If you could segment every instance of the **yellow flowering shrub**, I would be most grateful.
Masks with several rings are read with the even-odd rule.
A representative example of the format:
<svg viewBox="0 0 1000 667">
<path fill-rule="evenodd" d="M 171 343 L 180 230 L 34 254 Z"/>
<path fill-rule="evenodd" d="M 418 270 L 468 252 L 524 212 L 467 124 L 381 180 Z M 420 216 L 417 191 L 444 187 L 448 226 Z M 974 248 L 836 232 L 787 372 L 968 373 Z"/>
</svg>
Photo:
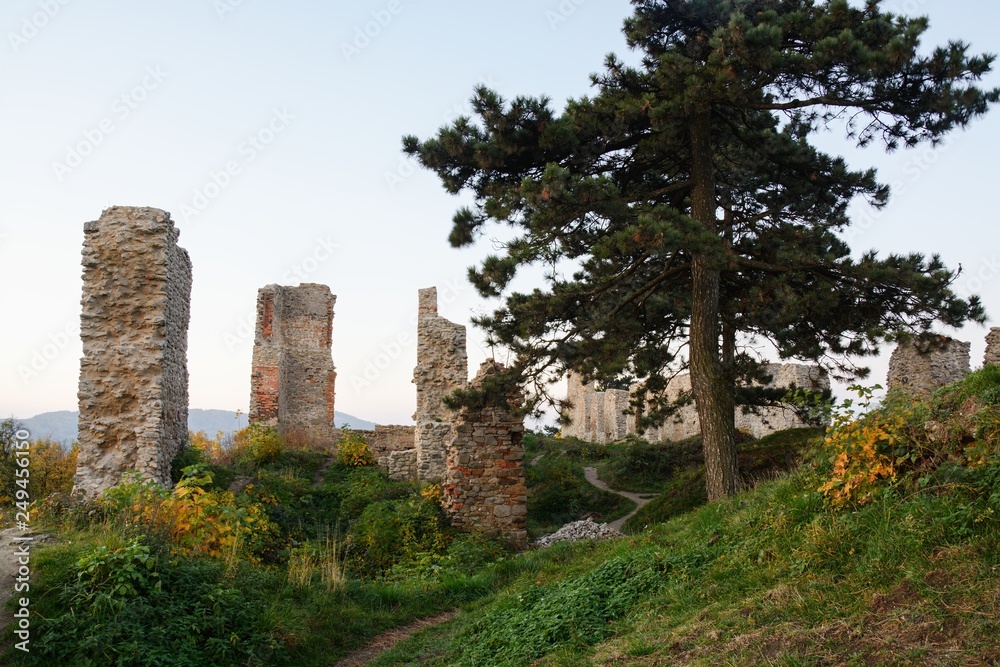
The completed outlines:
<svg viewBox="0 0 1000 667">
<path fill-rule="evenodd" d="M 378 461 L 365 439 L 361 434 L 345 429 L 344 434 L 338 445 L 338 460 L 343 464 L 352 467 L 357 467 L 374 465 Z"/>
<path fill-rule="evenodd" d="M 854 401 L 848 400 L 841 411 L 835 414 L 824 441 L 824 448 L 830 455 L 833 468 L 829 478 L 819 489 L 831 504 L 839 506 L 852 502 L 864 503 L 870 500 L 872 492 L 878 484 L 897 479 L 900 465 L 917 463 L 921 456 L 921 448 L 914 440 L 909 426 L 913 421 L 915 407 L 910 402 L 891 401 L 881 408 L 859 414 L 852 409 Z M 873 390 L 880 387 L 850 387 L 861 396 L 861 406 L 864 410 L 870 407 Z"/>
</svg>

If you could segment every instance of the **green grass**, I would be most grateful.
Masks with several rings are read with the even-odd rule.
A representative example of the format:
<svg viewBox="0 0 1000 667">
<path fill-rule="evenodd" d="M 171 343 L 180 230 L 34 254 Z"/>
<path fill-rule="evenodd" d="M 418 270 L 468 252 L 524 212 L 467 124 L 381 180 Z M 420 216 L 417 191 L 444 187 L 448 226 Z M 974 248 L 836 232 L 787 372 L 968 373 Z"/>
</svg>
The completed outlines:
<svg viewBox="0 0 1000 667">
<path fill-rule="evenodd" d="M 601 544 L 560 544 L 531 557 L 535 564 L 492 598 L 472 604 L 451 623 L 421 633 L 378 659 L 371 665 L 550 665 L 911 665 L 996 664 L 1000 659 L 1000 443 L 996 405 L 1000 404 L 1000 374 L 989 369 L 938 395 L 928 411 L 947 421 L 955 436 L 934 451 L 923 434 L 923 410 L 879 447 L 918 452 L 899 461 L 918 461 L 864 495 L 864 503 L 832 508 L 818 489 L 829 477 L 833 453 L 820 450 L 816 430 L 787 431 L 742 447 L 741 460 L 749 490 L 733 498 L 694 508 L 702 481 L 692 469 L 674 475 L 665 495 L 646 514 L 650 523 L 673 514 L 669 520 L 640 533 Z M 802 450 L 814 449 L 805 466 L 793 467 Z M 566 450 L 566 456 L 586 457 L 583 445 Z M 794 471 L 781 475 L 773 471 L 791 465 Z"/>
<path fill-rule="evenodd" d="M 697 440 L 658 447 L 629 442 L 598 447 L 570 439 L 526 438 L 529 477 L 529 516 L 535 503 L 535 527 L 586 511 L 605 519 L 629 508 L 608 506 L 608 496 L 583 494 L 582 469 L 586 464 L 620 472 L 638 469 L 633 488 L 657 488 L 661 495 L 630 522 L 631 535 L 607 542 L 563 543 L 517 555 L 495 552 L 489 544 L 438 531 L 415 486 L 391 482 L 374 471 L 331 467 L 319 489 L 309 483 L 322 458 L 296 456 L 254 473 L 253 492 L 280 499 L 272 517 L 289 546 L 326 530 L 345 539 L 346 562 L 366 555 L 350 542 L 368 536 L 381 548 L 389 544 L 378 537 L 425 531 L 381 556 L 396 564 L 368 577 L 350 576 L 341 590 L 289 584 L 283 559 L 287 548 L 268 551 L 274 562 L 256 563 L 176 556 L 165 543 L 135 543 L 136 529 L 101 515 L 64 515 L 58 542 L 33 553 L 33 651 L 28 657 L 9 650 L 0 661 L 16 665 L 330 665 L 384 631 L 460 606 L 464 611 L 448 623 L 423 630 L 374 660 L 371 665 L 761 665 L 910 665 L 995 664 L 1000 657 L 1000 442 L 1000 374 L 987 370 L 936 396 L 934 404 L 914 414 L 890 445 L 920 456 L 903 456 L 899 476 L 864 495 L 866 503 L 832 507 L 817 489 L 830 477 L 832 453 L 819 450 L 817 430 L 787 431 L 739 447 L 746 492 L 706 506 Z M 947 422 L 949 441 L 934 446 L 922 435 L 927 413 Z M 103 566 L 83 576 L 81 562 Z M 0 641 L 12 646 L 10 629 Z"/>
<path fill-rule="evenodd" d="M 812 474 L 801 472 L 765 483 L 747 494 L 690 512 L 640 535 L 600 545 L 570 545 L 545 552 L 537 569 L 521 577 L 489 603 L 473 607 L 447 627 L 423 635 L 372 665 L 438 665 L 741 664 L 978 664 L 1000 659 L 995 637 L 1000 628 L 1000 525 L 984 486 L 952 487 L 945 493 L 921 493 L 907 497 L 888 491 L 868 507 L 833 512 L 825 507 Z"/>
<path fill-rule="evenodd" d="M 551 452 L 526 469 L 526 480 L 528 492 L 527 513 L 528 532 L 531 537 L 537 537 L 554 532 L 565 524 L 588 516 L 599 522 L 608 522 L 626 514 L 635 507 L 634 503 L 621 496 L 598 489 L 586 481 L 580 461 Z"/>
</svg>

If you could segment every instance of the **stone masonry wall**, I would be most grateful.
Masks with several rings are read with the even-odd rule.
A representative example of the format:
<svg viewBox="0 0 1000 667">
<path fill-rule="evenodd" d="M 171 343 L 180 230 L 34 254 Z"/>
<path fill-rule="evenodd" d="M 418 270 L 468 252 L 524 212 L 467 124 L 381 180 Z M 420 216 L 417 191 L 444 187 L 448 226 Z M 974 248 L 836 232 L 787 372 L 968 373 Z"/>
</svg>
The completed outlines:
<svg viewBox="0 0 1000 667">
<path fill-rule="evenodd" d="M 912 340 L 899 344 L 891 355 L 887 380 L 888 390 L 902 392 L 914 398 L 926 398 L 943 386 L 962 379 L 970 370 L 970 343 L 956 340 L 943 336 L 938 336 L 931 340 L 923 342 Z"/>
<path fill-rule="evenodd" d="M 416 386 L 417 407 L 414 417 L 417 478 L 423 481 L 440 481 L 445 471 L 445 445 L 451 434 L 452 412 L 443 404 L 443 399 L 456 389 L 464 387 L 468 380 L 468 365 L 466 347 L 466 331 L 464 326 L 451 322 L 437 314 L 437 291 L 434 287 L 418 290 L 417 359 L 413 381 Z"/>
<path fill-rule="evenodd" d="M 507 405 L 489 405 L 482 410 L 472 411 L 463 408 L 457 415 L 453 431 L 446 448 L 446 469 L 442 485 L 442 505 L 453 526 L 466 531 L 481 531 L 491 536 L 499 536 L 516 548 L 526 548 L 526 491 L 523 444 L 524 420 L 513 415 Z M 501 368 L 492 361 L 486 361 L 472 383 L 479 383 L 489 374 L 497 372 Z"/>
<path fill-rule="evenodd" d="M 79 453 L 74 488 L 92 496 L 119 482 L 123 473 L 133 470 L 163 485 L 170 486 L 170 462 L 187 440 L 188 378 L 186 359 L 192 277 L 192 266 L 188 253 L 177 245 L 179 234 L 168 213 L 155 208 L 113 207 L 104 211 L 99 220 L 84 225 L 81 337 L 83 344 L 79 385 Z"/>
<path fill-rule="evenodd" d="M 984 365 L 1000 365 L 1000 328 L 993 327 L 986 337 L 986 349 L 984 359 Z"/>
<path fill-rule="evenodd" d="M 335 386 L 336 374 L 331 356 L 333 315 L 336 298 L 326 285 L 307 283 L 296 287 L 269 285 L 258 291 L 256 332 L 251 377 L 250 421 L 273 424 L 286 434 L 293 433 L 331 446 L 339 433 L 334 422 Z"/>
<path fill-rule="evenodd" d="M 416 451 L 414 447 L 415 433 L 415 426 L 389 425 L 376 425 L 374 430 L 355 431 L 365 437 L 366 441 L 378 460 L 378 466 L 387 472 L 392 479 L 403 480 L 411 480 L 416 478 Z"/>
<path fill-rule="evenodd" d="M 567 398 L 573 405 L 568 414 L 572 422 L 563 428 L 563 435 L 601 444 L 619 440 L 631 434 L 637 434 L 651 442 L 679 441 L 696 435 L 700 432 L 699 416 L 693 402 L 683 406 L 661 426 L 638 433 L 636 414 L 627 414 L 632 396 L 638 391 L 638 382 L 629 391 L 619 390 L 597 391 L 593 385 L 585 385 L 577 374 L 569 373 Z M 756 413 L 736 409 L 736 428 L 759 438 L 776 431 L 806 425 L 793 410 L 779 407 L 760 408 Z M 767 373 L 773 377 L 769 386 L 788 387 L 794 384 L 798 387 L 817 391 L 829 388 L 829 379 L 819 367 L 799 364 L 768 364 Z M 690 375 L 682 373 L 670 381 L 667 387 L 667 396 L 676 401 L 682 393 L 691 393 Z"/>
</svg>

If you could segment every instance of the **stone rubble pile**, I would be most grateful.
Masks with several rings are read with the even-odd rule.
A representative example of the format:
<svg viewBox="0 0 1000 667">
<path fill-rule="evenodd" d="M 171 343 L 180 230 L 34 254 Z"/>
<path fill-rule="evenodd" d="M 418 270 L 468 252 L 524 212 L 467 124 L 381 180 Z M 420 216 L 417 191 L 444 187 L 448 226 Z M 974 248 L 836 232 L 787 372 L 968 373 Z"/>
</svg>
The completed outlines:
<svg viewBox="0 0 1000 667">
<path fill-rule="evenodd" d="M 579 541 L 589 539 L 596 539 L 600 540 L 620 537 L 624 534 L 612 528 L 607 524 L 594 522 L 590 518 L 564 525 L 561 529 L 552 534 L 543 537 L 534 542 L 537 548 L 547 547 L 556 542 L 565 541 Z"/>
</svg>

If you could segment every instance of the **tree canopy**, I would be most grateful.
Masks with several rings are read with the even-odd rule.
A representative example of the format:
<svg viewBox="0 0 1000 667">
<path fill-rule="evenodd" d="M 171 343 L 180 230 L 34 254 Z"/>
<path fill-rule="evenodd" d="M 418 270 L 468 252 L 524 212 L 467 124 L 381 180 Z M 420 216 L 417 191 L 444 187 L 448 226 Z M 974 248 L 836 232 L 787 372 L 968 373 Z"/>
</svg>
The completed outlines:
<svg viewBox="0 0 1000 667">
<path fill-rule="evenodd" d="M 689 368 L 704 439 L 709 497 L 713 500 L 737 490 L 734 414 L 737 381 L 756 376 L 760 366 L 742 344 L 754 339 L 770 341 L 781 357 L 817 360 L 846 375 L 864 372 L 851 359 L 878 353 L 879 345 L 905 332 L 928 332 L 938 323 L 950 326 L 986 319 L 978 298 L 961 299 L 950 289 L 956 275 L 935 255 L 852 254 L 842 235 L 850 223 L 847 206 L 858 196 L 881 208 L 891 195 L 872 170 L 852 170 L 842 158 L 822 153 L 809 142 L 816 130 L 837 124 L 859 146 L 881 143 L 885 150 L 935 141 L 985 112 L 1000 94 L 976 85 L 992 66 L 993 55 L 972 55 L 960 40 L 925 52 L 919 41 L 929 22 L 884 12 L 876 0 L 854 7 L 842 0 L 633 0 L 634 12 L 623 27 L 629 46 L 643 53 L 641 65 L 632 68 L 610 54 L 603 73 L 591 77 L 596 92 L 554 111 L 548 98 L 519 97 L 509 102 L 487 87 L 476 88 L 472 103 L 476 118 L 461 118 L 424 141 L 405 136 L 403 149 L 438 174 L 449 193 L 472 192 L 475 203 L 456 212 L 449 241 L 455 246 L 473 245 L 491 224 L 508 225 L 515 235 L 469 275 L 481 295 L 503 298 L 495 312 L 478 320 L 493 341 L 514 352 L 511 380 L 536 385 L 550 372 L 569 369 L 610 382 L 640 377 L 651 396 L 662 396 L 668 375 Z M 522 294 L 508 288 L 525 266 L 546 266 L 544 285 Z"/>
</svg>

